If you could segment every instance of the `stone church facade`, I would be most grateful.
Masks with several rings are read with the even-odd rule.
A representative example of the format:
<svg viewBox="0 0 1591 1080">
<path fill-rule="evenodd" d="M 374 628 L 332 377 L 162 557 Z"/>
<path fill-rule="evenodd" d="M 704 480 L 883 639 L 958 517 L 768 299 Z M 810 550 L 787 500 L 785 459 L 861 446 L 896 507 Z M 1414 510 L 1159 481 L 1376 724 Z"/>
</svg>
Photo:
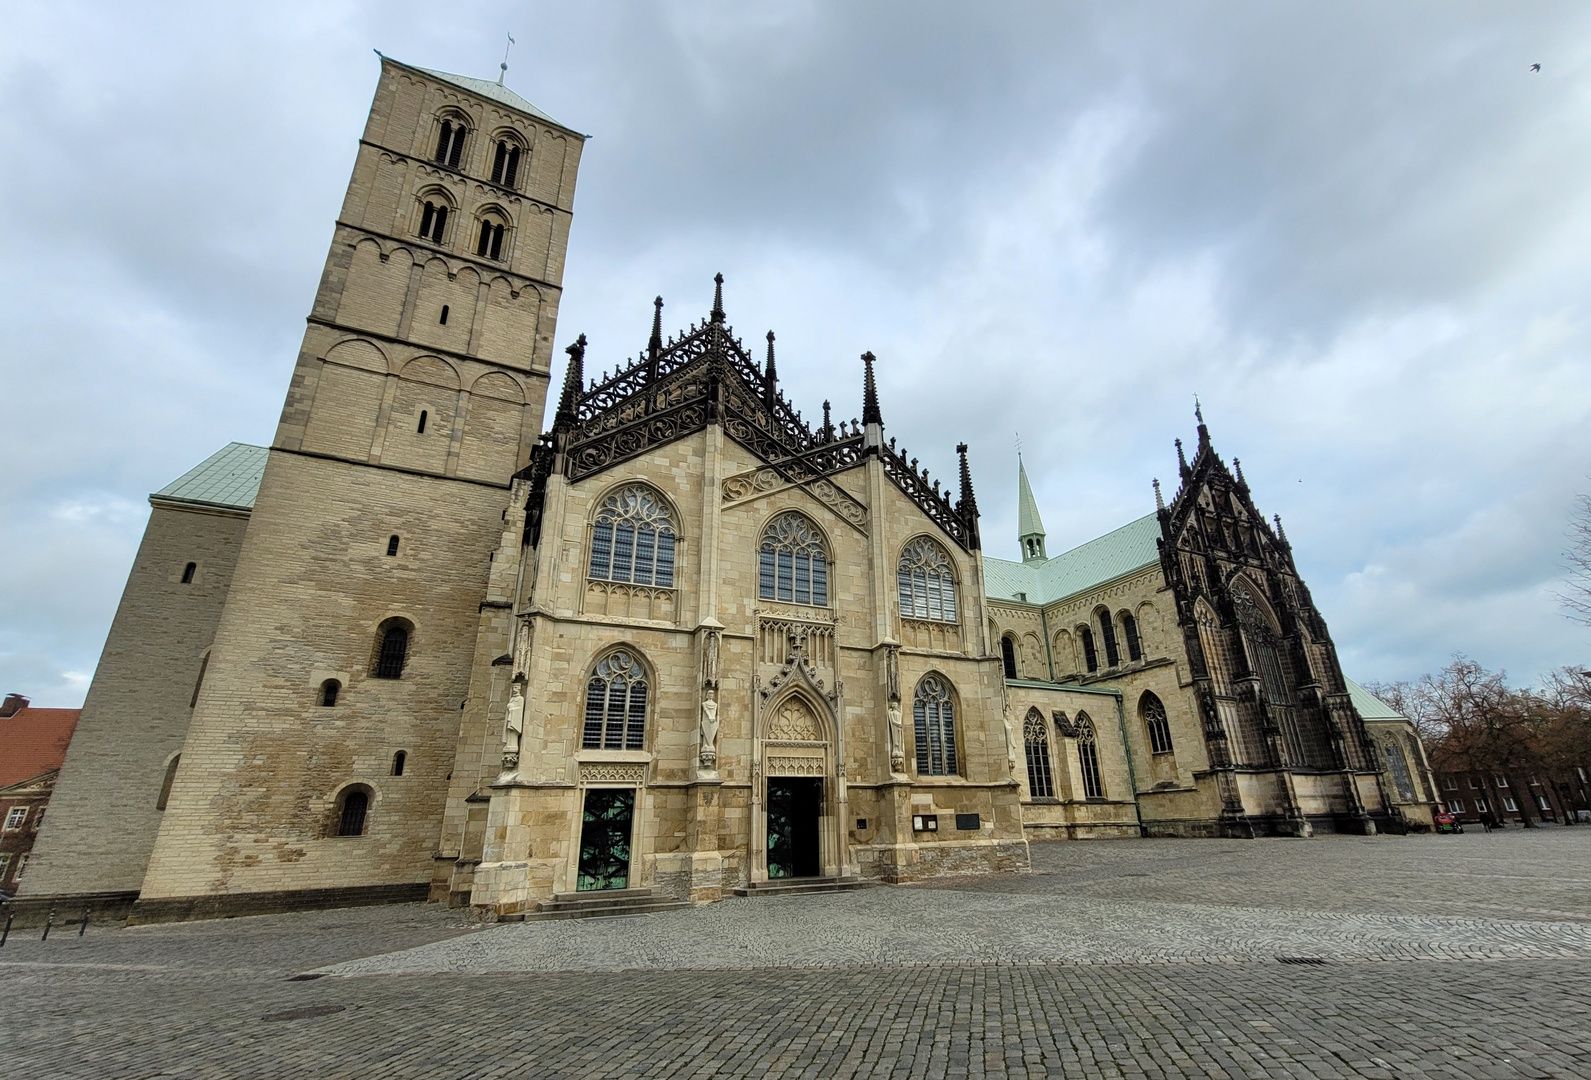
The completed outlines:
<svg viewBox="0 0 1591 1080">
<path fill-rule="evenodd" d="M 22 891 L 24 901 L 93 895 L 146 921 L 424 896 L 508 918 L 571 895 L 610 891 L 701 902 L 809 878 L 834 884 L 1025 868 L 1028 837 L 1302 835 L 1418 825 L 1422 802 L 1395 798 L 1284 535 L 1259 518 L 1240 471 L 1228 472 L 1200 420 L 1198 449 L 1170 506 L 1052 560 L 1023 471 L 1022 563 L 984 557 L 966 445 L 952 493 L 887 438 L 869 353 L 858 364 L 860 419 L 808 423 L 780 391 L 772 332 L 755 358 L 729 327 L 720 279 L 707 317 L 666 339 L 661 299 L 643 352 L 589 380 L 584 336 L 573 343 L 550 430 L 541 430 L 582 137 L 500 85 L 386 59 L 275 438 L 268 449 L 232 445 L 159 494 Z"/>
</svg>

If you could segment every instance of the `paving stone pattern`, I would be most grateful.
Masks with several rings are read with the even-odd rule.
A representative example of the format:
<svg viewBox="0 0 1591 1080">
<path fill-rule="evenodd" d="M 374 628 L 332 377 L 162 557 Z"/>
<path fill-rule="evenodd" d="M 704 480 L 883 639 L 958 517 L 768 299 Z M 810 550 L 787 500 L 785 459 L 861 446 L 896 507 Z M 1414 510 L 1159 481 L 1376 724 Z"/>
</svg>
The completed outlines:
<svg viewBox="0 0 1591 1080">
<path fill-rule="evenodd" d="M 1583 886 L 1536 903 L 1533 880 L 1591 868 L 1591 829 L 1476 837 L 1257 843 L 1194 842 L 1035 845 L 1038 874 L 803 898 L 751 900 L 630 919 L 472 928 L 458 911 L 411 905 L 124 929 L 91 928 L 86 937 L 18 935 L 0 953 L 0 991 L 9 1004 L 0 1043 L 8 1075 L 83 1077 L 894 1077 L 1591 1077 L 1591 905 Z M 1275 885 L 1307 866 L 1312 888 Z M 1323 965 L 1277 963 L 1307 948 Z M 350 973 L 290 982 L 310 969 Z M 1373 881 L 1398 883 L 1375 902 Z"/>
</svg>

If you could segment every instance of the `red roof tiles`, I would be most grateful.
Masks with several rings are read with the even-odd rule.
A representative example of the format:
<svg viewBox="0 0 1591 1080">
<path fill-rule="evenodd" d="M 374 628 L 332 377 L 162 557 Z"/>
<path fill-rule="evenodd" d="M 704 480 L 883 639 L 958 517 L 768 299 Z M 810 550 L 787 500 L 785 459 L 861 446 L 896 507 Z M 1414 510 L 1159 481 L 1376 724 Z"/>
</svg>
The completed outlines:
<svg viewBox="0 0 1591 1080">
<path fill-rule="evenodd" d="M 24 707 L 11 716 L 0 718 L 0 789 L 61 767 L 71 738 L 82 710 Z"/>
</svg>

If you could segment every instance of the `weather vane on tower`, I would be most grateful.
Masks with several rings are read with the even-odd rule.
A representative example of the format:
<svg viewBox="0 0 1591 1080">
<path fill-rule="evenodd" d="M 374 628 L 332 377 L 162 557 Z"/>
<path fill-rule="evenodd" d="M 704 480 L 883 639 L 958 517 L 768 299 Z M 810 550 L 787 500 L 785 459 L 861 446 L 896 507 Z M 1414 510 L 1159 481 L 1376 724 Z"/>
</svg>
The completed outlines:
<svg viewBox="0 0 1591 1080">
<path fill-rule="evenodd" d="M 512 36 L 511 32 L 507 32 L 507 42 L 503 60 L 500 65 L 500 75 L 497 81 L 499 85 L 504 85 L 504 81 L 508 67 L 508 58 L 509 52 L 515 40 Z"/>
</svg>

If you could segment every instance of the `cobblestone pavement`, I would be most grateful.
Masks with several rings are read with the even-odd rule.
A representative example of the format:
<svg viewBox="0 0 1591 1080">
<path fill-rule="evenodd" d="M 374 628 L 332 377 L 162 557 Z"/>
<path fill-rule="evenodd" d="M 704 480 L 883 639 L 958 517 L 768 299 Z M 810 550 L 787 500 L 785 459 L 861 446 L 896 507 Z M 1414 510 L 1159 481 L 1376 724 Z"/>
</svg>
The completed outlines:
<svg viewBox="0 0 1591 1080">
<path fill-rule="evenodd" d="M 15 1077 L 731 1077 L 1591 1077 L 1591 905 L 1584 887 L 1539 889 L 1538 876 L 1586 877 L 1591 869 L 1591 828 L 1473 837 L 1034 845 L 1035 874 L 834 895 L 739 902 L 628 919 L 473 928 L 456 912 L 415 904 L 164 926 L 15 935 L 0 954 L 0 1063 Z M 506 952 L 520 970 L 487 971 Z M 292 982 L 309 969 L 350 973 Z M 1279 963 L 1275 957 L 1326 959 L 1324 964 Z"/>
</svg>

